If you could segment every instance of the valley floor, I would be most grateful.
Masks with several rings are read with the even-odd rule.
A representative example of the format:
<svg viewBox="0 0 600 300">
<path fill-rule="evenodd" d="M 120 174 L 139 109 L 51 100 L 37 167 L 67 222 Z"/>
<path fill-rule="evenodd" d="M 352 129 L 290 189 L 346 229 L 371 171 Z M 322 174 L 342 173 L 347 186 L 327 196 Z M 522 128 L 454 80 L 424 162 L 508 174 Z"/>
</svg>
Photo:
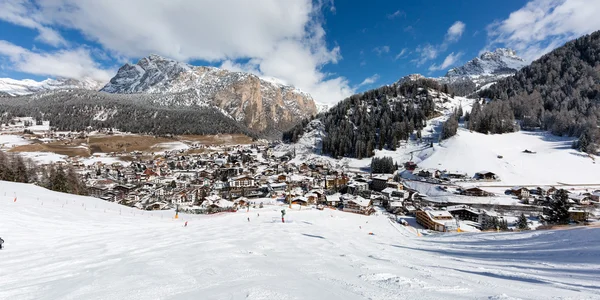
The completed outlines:
<svg viewBox="0 0 600 300">
<path fill-rule="evenodd" d="M 0 235 L 5 241 L 5 249 L 0 251 L 0 299 L 352 299 L 600 299 L 600 228 L 514 233 L 460 233 L 417 237 L 414 230 L 394 223 L 381 214 L 368 217 L 331 210 L 287 209 L 286 223 L 281 223 L 281 206 L 268 206 L 263 209 L 221 215 L 201 216 L 182 215 L 175 220 L 171 211 L 145 212 L 94 199 L 51 192 L 31 185 L 0 182 Z"/>
</svg>

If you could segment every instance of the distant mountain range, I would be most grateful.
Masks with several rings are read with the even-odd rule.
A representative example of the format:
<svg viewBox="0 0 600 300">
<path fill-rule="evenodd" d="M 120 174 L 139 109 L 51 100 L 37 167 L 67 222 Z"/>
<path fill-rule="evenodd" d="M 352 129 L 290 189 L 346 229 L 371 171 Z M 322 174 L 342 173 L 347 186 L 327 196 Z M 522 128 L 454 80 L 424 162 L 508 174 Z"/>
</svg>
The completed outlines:
<svg viewBox="0 0 600 300">
<path fill-rule="evenodd" d="M 492 52 L 485 52 L 461 66 L 450 69 L 445 76 L 436 78 L 429 78 L 437 81 L 442 85 L 446 84 L 454 91 L 456 95 L 464 96 L 471 95 L 477 92 L 488 88 L 501 79 L 511 76 L 524 67 L 528 65 L 527 62 L 518 56 L 514 50 L 506 48 L 499 48 Z M 405 82 L 413 81 L 426 78 L 426 77 L 420 74 L 410 74 L 399 79 L 397 83 L 401 84 Z"/>
<path fill-rule="evenodd" d="M 128 63 L 122 66 L 114 77 L 105 85 L 89 80 L 61 79 L 49 79 L 39 82 L 27 80 L 0 79 L 0 95 L 21 96 L 33 95 L 26 99 L 44 99 L 53 102 L 56 97 L 64 99 L 69 90 L 89 90 L 89 92 L 72 92 L 78 103 L 98 104 L 90 99 L 101 99 L 117 106 L 110 109 L 114 112 L 119 110 L 118 95 L 127 95 L 122 105 L 130 105 L 133 98 L 144 102 L 134 101 L 136 106 L 145 104 L 149 107 L 163 110 L 167 109 L 210 110 L 212 115 L 216 111 L 240 124 L 245 132 L 252 132 L 260 136 L 278 137 L 281 132 L 290 128 L 300 121 L 317 113 L 317 108 L 311 96 L 292 86 L 284 84 L 278 80 L 269 78 L 261 78 L 252 74 L 240 72 L 234 72 L 212 67 L 198 67 L 179 62 L 156 55 L 151 55 L 141 59 L 135 64 Z M 153 125 L 151 129 L 144 126 L 136 130 L 142 132 L 151 132 L 159 127 Z M 219 133 L 218 128 L 211 127 L 210 131 L 201 128 L 193 132 L 203 132 Z M 115 97 L 97 96 L 92 93 L 115 94 Z M 29 107 L 33 105 L 30 101 L 25 101 Z M 10 101 L 13 108 L 17 102 Z M 222 132 L 231 132 L 230 127 Z M 52 91 L 61 91 L 61 93 L 48 93 Z M 190 132 L 186 125 L 186 132 Z"/>
<path fill-rule="evenodd" d="M 156 55 L 151 55 L 141 59 L 135 64 L 127 64 L 121 67 L 117 73 L 100 91 L 117 94 L 182 94 L 186 96 L 169 99 L 157 98 L 153 105 L 168 106 L 208 106 L 215 107 L 221 110 L 227 115 L 256 132 L 275 131 L 288 128 L 304 118 L 309 117 L 317 113 L 317 108 L 311 96 L 292 86 L 283 84 L 276 80 L 261 78 L 250 73 L 234 72 L 212 67 L 198 67 L 179 62 Z"/>
<path fill-rule="evenodd" d="M 0 93 L 11 96 L 19 96 L 32 94 L 51 90 L 74 89 L 99 90 L 105 84 L 88 78 L 79 80 L 77 79 L 60 78 L 56 79 L 47 79 L 39 82 L 34 80 L 29 79 L 17 80 L 9 78 L 0 78 Z"/>
</svg>

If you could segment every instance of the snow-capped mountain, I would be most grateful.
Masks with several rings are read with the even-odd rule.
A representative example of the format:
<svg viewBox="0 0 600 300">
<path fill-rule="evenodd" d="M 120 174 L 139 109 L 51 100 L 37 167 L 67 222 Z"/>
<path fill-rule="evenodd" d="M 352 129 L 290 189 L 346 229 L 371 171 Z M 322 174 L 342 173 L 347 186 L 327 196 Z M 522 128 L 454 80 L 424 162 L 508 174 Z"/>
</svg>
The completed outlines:
<svg viewBox="0 0 600 300">
<path fill-rule="evenodd" d="M 499 48 L 492 52 L 486 52 L 466 63 L 465 65 L 451 69 L 447 72 L 446 77 L 462 77 L 466 76 L 471 77 L 501 75 L 511 75 L 528 64 L 521 58 L 517 56 L 515 50 L 504 48 Z"/>
<path fill-rule="evenodd" d="M 528 64 L 528 63 L 518 56 L 514 50 L 505 48 L 499 48 L 492 52 L 486 52 L 468 62 L 464 65 L 449 70 L 445 76 L 434 78 L 427 78 L 420 74 L 410 74 L 399 79 L 396 83 L 401 84 L 407 82 L 411 82 L 423 79 L 430 79 L 435 80 L 443 85 L 448 85 L 452 91 L 458 95 L 469 95 L 478 91 L 488 88 L 499 80 L 506 77 L 514 75 L 516 72 Z"/>
<path fill-rule="evenodd" d="M 135 93 L 156 94 L 185 94 L 185 97 L 172 98 L 169 100 L 157 98 L 155 105 L 178 106 L 215 106 L 237 121 L 242 123 L 253 130 L 260 132 L 285 129 L 299 121 L 317 113 L 316 105 L 310 95 L 280 81 L 269 78 L 261 78 L 252 74 L 240 72 L 233 72 L 213 67 L 194 66 L 156 55 L 151 55 L 141 59 L 135 64 L 126 63 L 101 91 L 110 93 L 131 94 Z"/>
<path fill-rule="evenodd" d="M 62 89 L 76 89 L 99 90 L 104 84 L 89 78 L 81 79 L 68 79 L 70 78 L 47 79 L 39 82 L 34 80 L 29 79 L 17 80 L 9 78 L 0 78 L 0 94 L 2 93 L 15 96 L 27 95 L 46 91 Z"/>
</svg>

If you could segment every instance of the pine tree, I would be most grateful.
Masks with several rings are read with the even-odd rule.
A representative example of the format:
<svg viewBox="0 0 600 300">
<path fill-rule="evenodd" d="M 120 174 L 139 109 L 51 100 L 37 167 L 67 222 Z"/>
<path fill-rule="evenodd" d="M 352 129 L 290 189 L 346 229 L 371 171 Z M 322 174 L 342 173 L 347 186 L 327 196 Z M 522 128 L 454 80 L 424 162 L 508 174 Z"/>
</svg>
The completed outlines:
<svg viewBox="0 0 600 300">
<path fill-rule="evenodd" d="M 521 230 L 528 230 L 530 229 L 528 223 L 528 221 L 526 217 L 522 212 L 521 215 L 519 217 L 517 224 L 517 228 Z"/>
<path fill-rule="evenodd" d="M 550 210 L 548 214 L 547 221 L 552 224 L 557 224 L 564 225 L 568 224 L 570 220 L 569 211 L 570 204 L 568 202 L 568 192 L 562 188 L 561 190 L 557 191 L 552 200 L 550 204 Z"/>
</svg>

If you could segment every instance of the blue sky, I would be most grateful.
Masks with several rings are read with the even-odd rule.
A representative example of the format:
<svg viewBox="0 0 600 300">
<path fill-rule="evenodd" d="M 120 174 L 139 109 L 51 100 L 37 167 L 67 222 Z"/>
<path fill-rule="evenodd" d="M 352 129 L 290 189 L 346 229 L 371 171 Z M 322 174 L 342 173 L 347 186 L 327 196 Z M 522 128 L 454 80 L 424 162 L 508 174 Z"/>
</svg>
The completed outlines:
<svg viewBox="0 0 600 300">
<path fill-rule="evenodd" d="M 334 103 L 353 93 L 391 83 L 408 74 L 419 73 L 429 76 L 443 76 L 449 68 L 463 64 L 483 51 L 503 47 L 514 48 L 517 54 L 530 61 L 576 37 L 600 29 L 600 1 L 572 0 L 445 1 L 441 0 L 419 1 L 297 0 L 262 0 L 258 2 L 241 0 L 181 0 L 177 2 L 158 0 L 115 0 L 93 1 L 61 0 L 0 0 L 0 77 L 43 79 L 50 77 L 92 78 L 103 81 L 110 79 L 121 65 L 152 53 L 197 65 L 211 65 L 237 71 L 245 71 L 268 77 L 275 77 L 311 93 L 319 103 Z"/>
</svg>

